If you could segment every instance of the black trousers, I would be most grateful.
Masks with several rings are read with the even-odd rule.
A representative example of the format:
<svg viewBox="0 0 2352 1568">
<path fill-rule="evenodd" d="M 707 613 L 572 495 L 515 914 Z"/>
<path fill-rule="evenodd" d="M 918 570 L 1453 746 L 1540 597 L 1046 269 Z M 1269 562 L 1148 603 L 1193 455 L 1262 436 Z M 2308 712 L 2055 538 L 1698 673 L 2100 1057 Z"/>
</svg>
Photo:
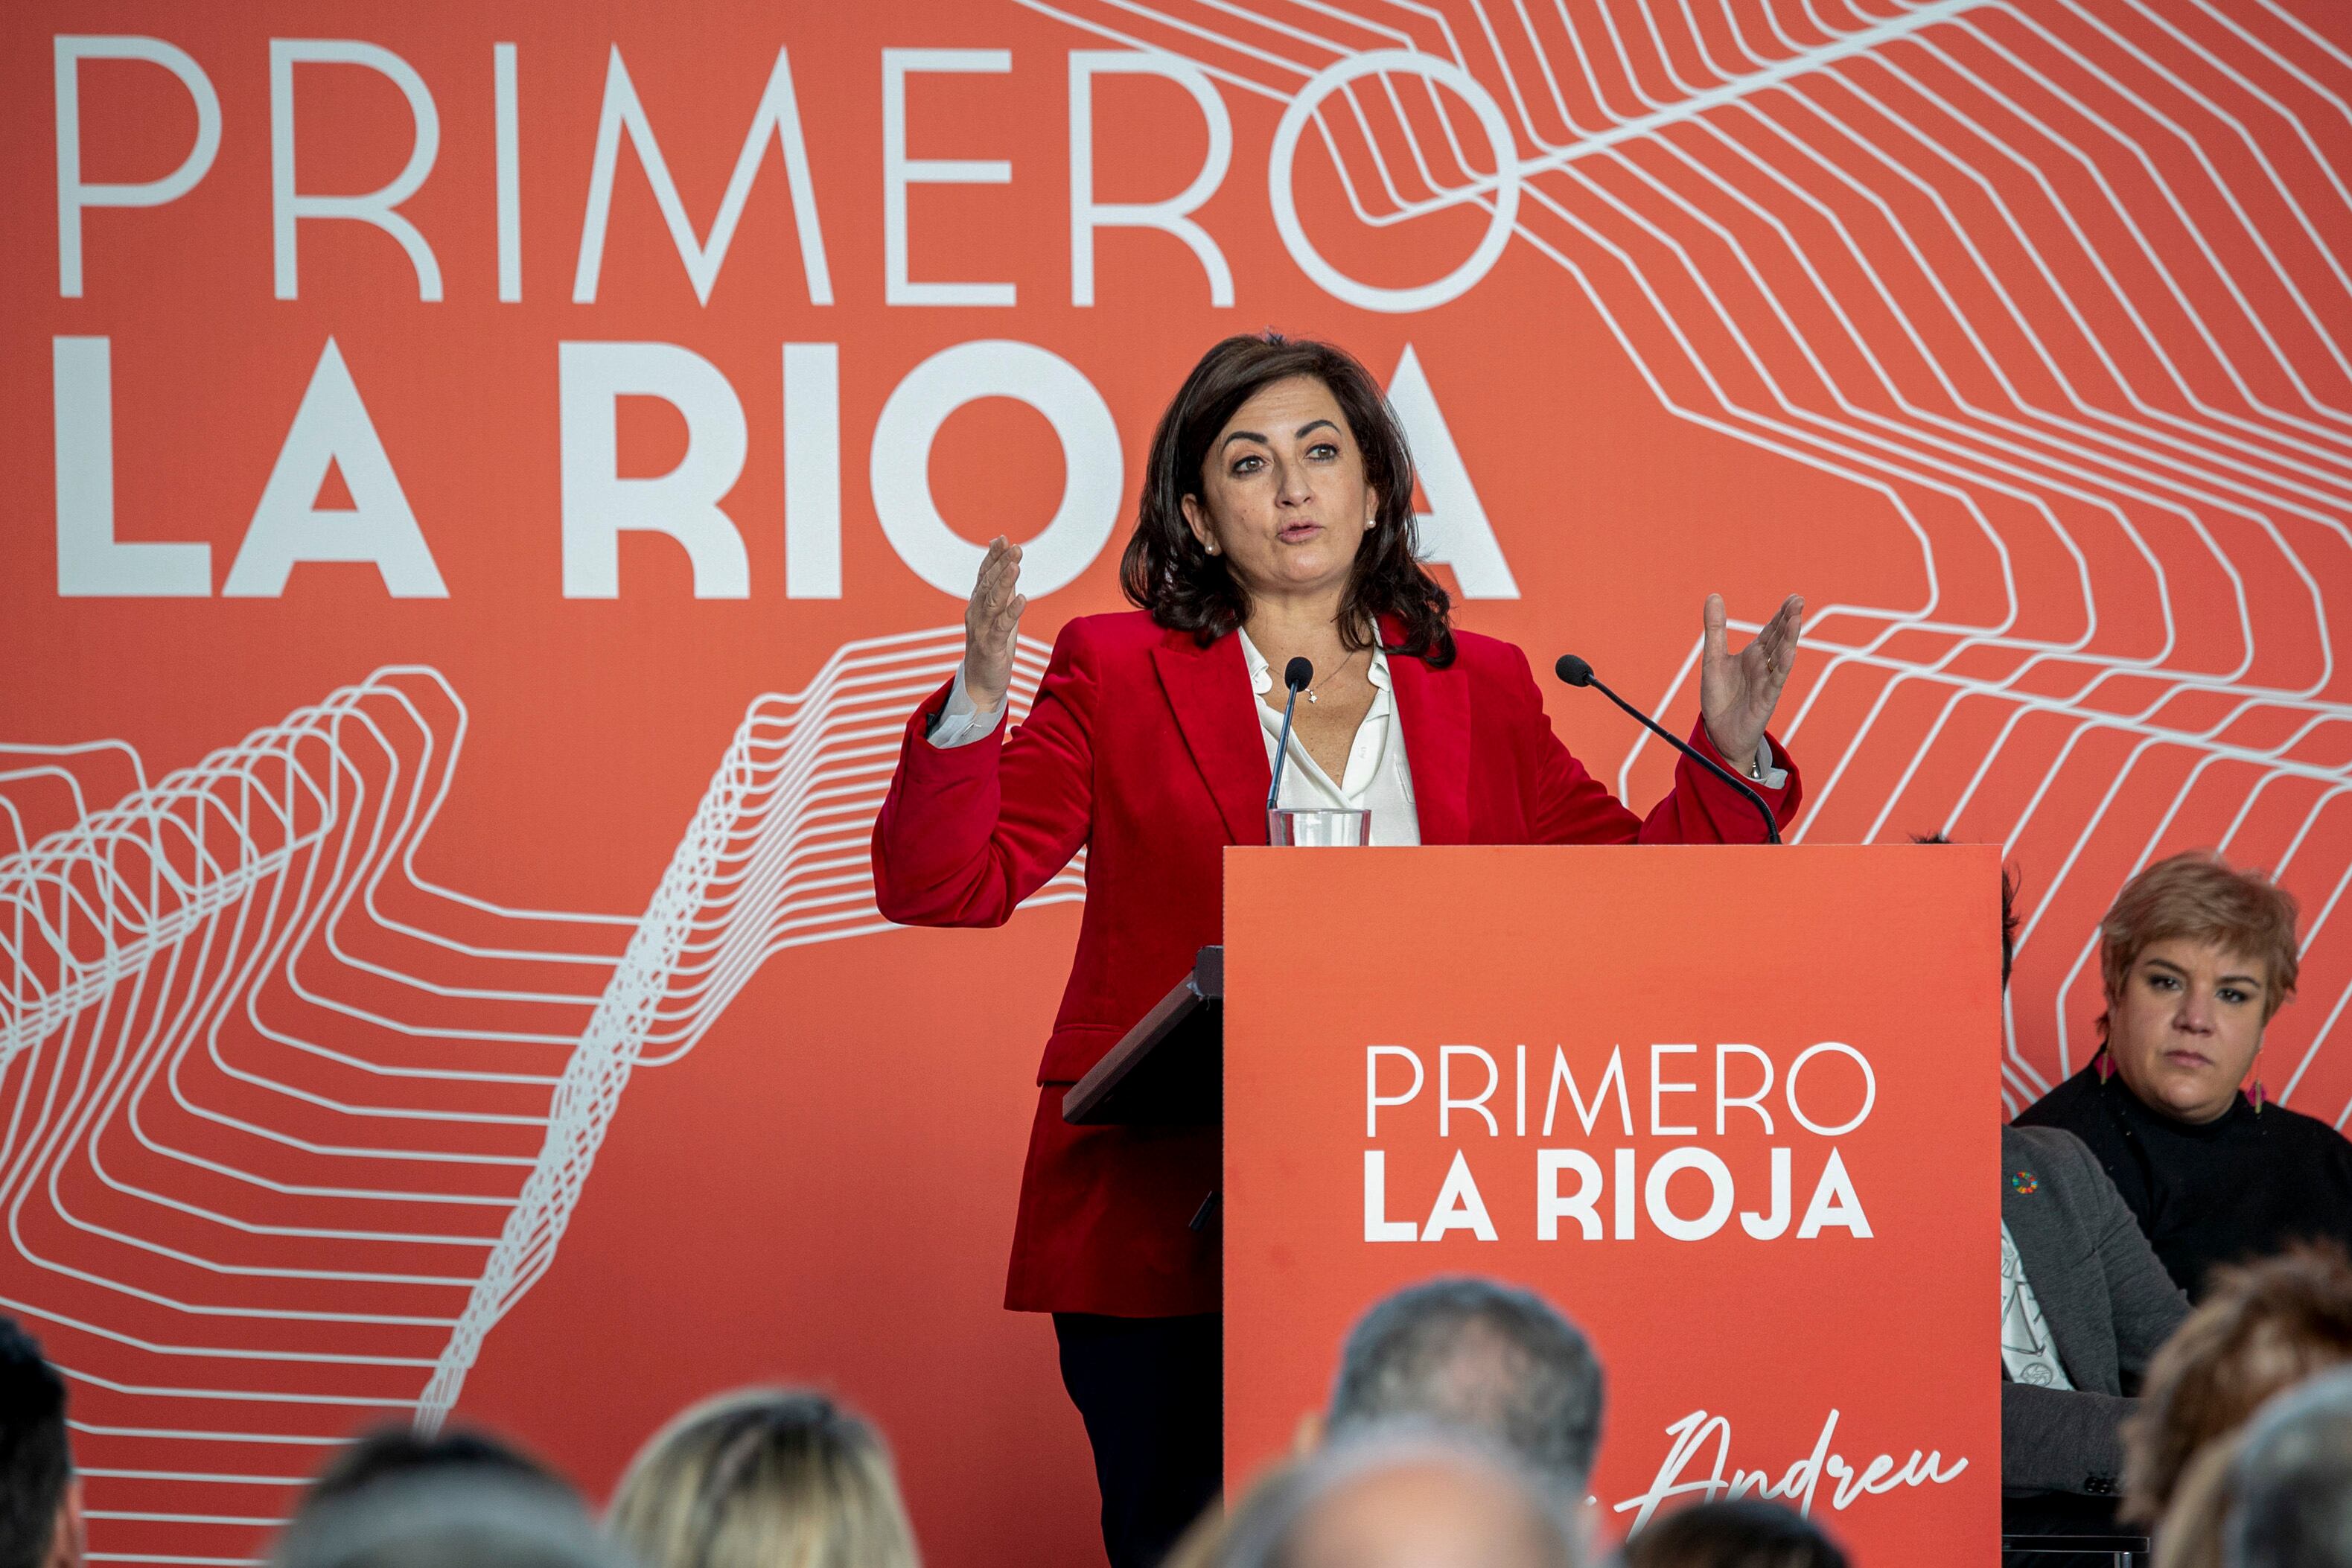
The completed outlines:
<svg viewBox="0 0 2352 1568">
<path fill-rule="evenodd" d="M 1064 1385 L 1082 1416 L 1092 1447 L 1100 1494 L 1103 1539 L 1111 1568 L 1157 1568 L 1171 1548 L 1216 1497 L 1222 1474 L 1222 1318 L 1220 1313 L 1143 1320 L 1056 1312 L 1054 1316 Z"/>
</svg>

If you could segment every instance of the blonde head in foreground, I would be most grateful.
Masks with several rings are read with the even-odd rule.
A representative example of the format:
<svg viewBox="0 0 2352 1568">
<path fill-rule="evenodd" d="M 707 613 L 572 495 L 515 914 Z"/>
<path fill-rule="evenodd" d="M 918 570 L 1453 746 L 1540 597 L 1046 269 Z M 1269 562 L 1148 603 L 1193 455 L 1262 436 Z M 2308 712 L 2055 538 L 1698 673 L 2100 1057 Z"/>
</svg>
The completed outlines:
<svg viewBox="0 0 2352 1568">
<path fill-rule="evenodd" d="M 756 1389 L 727 1394 L 689 1409 L 656 1435 L 634 1458 L 614 1496 L 607 1528 L 653 1568 L 920 1568 L 888 1453 L 877 1433 L 860 1418 L 814 1393 Z"/>
</svg>

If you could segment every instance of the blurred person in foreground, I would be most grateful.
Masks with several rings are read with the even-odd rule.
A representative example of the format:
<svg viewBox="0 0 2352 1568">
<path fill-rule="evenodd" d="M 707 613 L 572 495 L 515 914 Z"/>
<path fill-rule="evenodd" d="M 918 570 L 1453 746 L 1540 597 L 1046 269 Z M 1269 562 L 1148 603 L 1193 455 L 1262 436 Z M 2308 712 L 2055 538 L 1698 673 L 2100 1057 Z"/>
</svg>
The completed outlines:
<svg viewBox="0 0 2352 1568">
<path fill-rule="evenodd" d="M 1452 1277 L 1406 1286 L 1372 1305 L 1350 1330 L 1327 1410 L 1301 1421 L 1297 1447 L 1303 1458 L 1327 1441 L 1343 1442 L 1378 1424 L 1406 1418 L 1466 1429 L 1512 1455 L 1572 1516 L 1585 1498 L 1601 1432 L 1604 1398 L 1603 1373 L 1590 1343 L 1578 1327 L 1531 1291 L 1474 1277 Z M 1219 1561 L 1234 1520 L 1213 1504 L 1166 1560 L 1165 1568 L 1207 1568 Z"/>
<path fill-rule="evenodd" d="M 2176 1484 L 2172 1500 L 2154 1531 L 2153 1568 L 2223 1568 L 2222 1531 L 2233 1503 L 2232 1473 L 2243 1431 L 2231 1433 L 2206 1445 L 2193 1456 Z M 2002 1568 L 2009 1568 L 2011 1559 L 2005 1554 Z"/>
<path fill-rule="evenodd" d="M 1604 1403 L 1603 1372 L 1585 1335 L 1538 1294 L 1482 1279 L 1438 1279 L 1397 1290 L 1367 1311 L 1347 1338 L 1324 1426 L 1334 1439 L 1377 1421 L 1408 1415 L 1465 1426 L 1492 1437 L 1571 1505 L 1584 1500 L 1601 1435 Z"/>
<path fill-rule="evenodd" d="M 570 1495 L 541 1481 L 486 1468 L 427 1467 L 388 1475 L 304 1510 L 289 1529 L 269 1559 L 271 1568 L 638 1568 L 628 1553 L 602 1536 Z"/>
<path fill-rule="evenodd" d="M 2334 1247 L 2306 1247 L 2273 1258 L 2215 1270 L 2207 1297 L 2152 1361 L 2138 1408 L 2123 1425 L 2126 1454 L 2124 1520 L 2149 1525 L 2163 1521 L 2193 1478 L 2201 1490 L 2212 1482 L 2220 1458 L 2201 1452 L 2234 1435 L 2269 1397 L 2321 1372 L 2352 1362 L 2352 1261 Z"/>
<path fill-rule="evenodd" d="M 919 1568 L 919 1559 L 886 1446 L 873 1426 L 818 1394 L 751 1388 L 723 1394 L 687 1410 L 648 1441 L 628 1466 L 608 1510 L 607 1530 L 652 1568 Z"/>
<path fill-rule="evenodd" d="M 539 1461 L 501 1438 L 484 1432 L 459 1428 L 427 1435 L 397 1424 L 367 1433 L 343 1450 L 315 1478 L 301 1505 L 306 1510 L 340 1500 L 393 1478 L 421 1474 L 445 1475 L 477 1474 L 543 1486 L 576 1508 L 581 1504 L 569 1484 Z"/>
<path fill-rule="evenodd" d="M 1847 1557 L 1822 1527 L 1792 1510 L 1758 1498 L 1704 1501 L 1662 1516 L 1630 1539 L 1618 1560 L 1622 1568 L 1848 1568 Z"/>
<path fill-rule="evenodd" d="M 2352 1143 L 2326 1123 L 2271 1102 L 2259 1069 L 2264 1028 L 2296 988 L 2296 901 L 2263 874 L 2233 869 L 2210 852 L 2189 852 L 2152 864 L 2126 884 L 2098 928 L 2106 1010 L 2099 1021 L 2104 1042 L 2090 1064 L 2016 1118 L 2021 1124 L 2063 1128 L 2086 1143 L 2131 1210 L 2169 1274 L 2194 1301 L 2202 1299 L 2213 1266 L 2274 1253 L 2298 1239 L 2331 1239 L 2352 1247 Z"/>
<path fill-rule="evenodd" d="M 1180 1559 L 1198 1568 L 1580 1568 L 1579 1529 L 1555 1490 L 1491 1440 L 1459 1426 L 1402 1419 L 1353 1426 L 1312 1454 L 1261 1479 L 1226 1522 L 1217 1541 L 1180 1548 Z"/>
<path fill-rule="evenodd" d="M 2243 1428 L 2205 1444 L 2185 1467 L 2157 1533 L 2154 1568 L 2352 1568 L 2352 1367 L 2314 1376 L 2274 1395 Z"/>
<path fill-rule="evenodd" d="M 2224 1560 L 2234 1568 L 2352 1568 L 2352 1369 L 2315 1377 L 2266 1404 L 2240 1441 L 2231 1468 L 2232 1506 L 2222 1531 Z"/>
<path fill-rule="evenodd" d="M 80 1487 L 70 1458 L 64 1383 L 36 1344 L 13 1320 L 0 1315 L 0 1568 L 78 1568 L 84 1560 L 84 1525 Z"/>
</svg>

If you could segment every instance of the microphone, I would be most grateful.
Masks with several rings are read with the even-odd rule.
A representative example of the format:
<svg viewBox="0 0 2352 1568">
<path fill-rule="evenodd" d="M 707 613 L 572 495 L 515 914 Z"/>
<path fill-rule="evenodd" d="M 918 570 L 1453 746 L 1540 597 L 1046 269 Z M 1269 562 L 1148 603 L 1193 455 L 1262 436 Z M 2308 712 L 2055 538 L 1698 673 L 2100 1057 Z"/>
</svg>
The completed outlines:
<svg viewBox="0 0 2352 1568">
<path fill-rule="evenodd" d="M 1312 662 L 1302 656 L 1291 658 L 1285 668 L 1284 678 L 1288 692 L 1286 703 L 1282 731 L 1266 805 L 1268 812 L 1277 809 L 1279 789 L 1286 759 L 1295 706 L 1298 694 L 1313 683 L 1314 672 Z"/>
<path fill-rule="evenodd" d="M 1775 816 L 1766 800 L 1748 784 L 1654 721 L 1651 717 L 1624 700 L 1596 677 L 1589 662 L 1570 653 L 1560 657 L 1554 665 L 1557 677 L 1568 686 L 1598 689 L 1613 703 L 1688 758 L 1740 793 L 1749 801 L 1763 818 L 1770 845 L 1782 843 Z"/>
</svg>

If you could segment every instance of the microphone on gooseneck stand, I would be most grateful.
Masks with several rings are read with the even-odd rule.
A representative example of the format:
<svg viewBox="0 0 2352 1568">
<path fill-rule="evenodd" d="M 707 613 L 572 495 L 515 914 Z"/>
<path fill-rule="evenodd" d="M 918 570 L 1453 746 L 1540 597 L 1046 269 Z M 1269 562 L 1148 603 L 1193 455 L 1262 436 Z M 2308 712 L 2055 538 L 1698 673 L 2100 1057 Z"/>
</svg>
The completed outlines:
<svg viewBox="0 0 2352 1568">
<path fill-rule="evenodd" d="M 1768 803 L 1749 784 L 1655 722 L 1651 717 L 1624 700 L 1596 677 L 1588 662 L 1572 654 L 1560 656 L 1554 668 L 1557 677 L 1570 687 L 1590 687 L 1601 691 L 1605 697 L 1669 744 L 1745 796 L 1764 819 L 1769 844 L 1781 844 L 1778 824 Z"/>
<path fill-rule="evenodd" d="M 1286 759 L 1293 716 L 1298 694 L 1313 684 L 1314 671 L 1311 662 L 1302 656 L 1290 659 L 1286 667 L 1284 679 L 1288 689 L 1280 740 L 1266 805 L 1268 812 L 1277 809 L 1280 785 Z"/>
</svg>

